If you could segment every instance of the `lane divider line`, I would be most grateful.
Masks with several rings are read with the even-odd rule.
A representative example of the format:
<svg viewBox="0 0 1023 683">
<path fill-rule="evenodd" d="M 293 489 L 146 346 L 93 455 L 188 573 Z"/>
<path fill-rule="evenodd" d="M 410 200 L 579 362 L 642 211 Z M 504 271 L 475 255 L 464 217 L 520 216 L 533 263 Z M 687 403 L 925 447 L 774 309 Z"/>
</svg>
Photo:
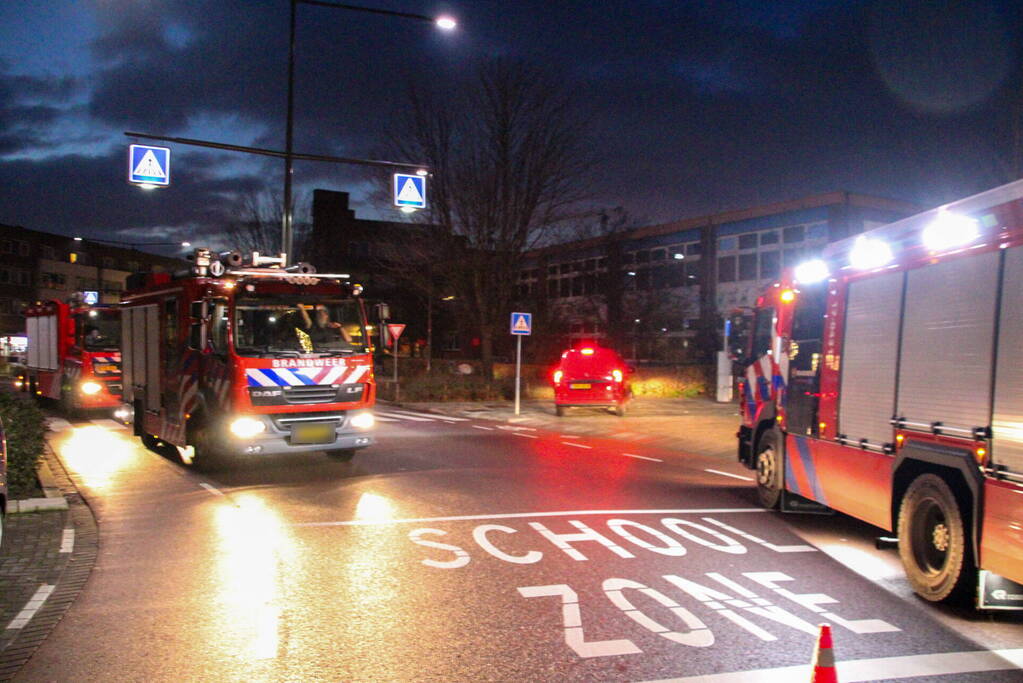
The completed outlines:
<svg viewBox="0 0 1023 683">
<path fill-rule="evenodd" d="M 42 606 L 55 588 L 55 585 L 42 584 L 23 608 L 7 626 L 7 630 L 19 629 L 27 625 L 37 612 Z"/>
<path fill-rule="evenodd" d="M 407 420 L 417 422 L 432 422 L 436 420 L 429 418 L 419 417 L 411 415 L 406 415 L 390 412 L 379 411 L 374 414 L 398 419 L 399 420 Z"/>
<path fill-rule="evenodd" d="M 526 438 L 536 439 L 540 438 L 538 436 L 529 434 L 524 434 L 520 432 L 516 431 L 515 432 L 511 432 L 513 435 Z"/>
<path fill-rule="evenodd" d="M 403 409 L 394 409 L 394 414 L 416 416 L 457 422 L 464 421 L 469 421 L 469 418 L 451 416 L 432 413 L 424 413 Z"/>
<path fill-rule="evenodd" d="M 592 449 L 593 447 L 588 445 L 577 443 L 576 442 L 562 441 L 561 443 L 564 445 L 570 446 L 578 448 L 588 449 Z"/>
<path fill-rule="evenodd" d="M 580 516 L 595 516 L 600 515 L 613 516 L 649 514 L 665 515 L 689 514 L 698 515 L 743 513 L 768 513 L 768 509 L 757 507 L 755 508 L 708 508 L 660 509 L 587 510 L 485 514 L 418 518 L 372 519 L 319 522 L 302 522 L 289 525 L 293 527 L 327 527 L 366 526 L 411 523 L 423 523 L 504 519 Z"/>
<path fill-rule="evenodd" d="M 837 678 L 844 683 L 851 683 L 930 676 L 962 674 L 1023 668 L 1023 648 L 1016 649 L 986 650 L 903 656 L 856 660 L 844 660 L 836 663 Z M 806 680 L 812 673 L 810 664 L 794 666 L 657 680 L 648 683 L 764 683 L 771 681 L 783 681 Z"/>
<path fill-rule="evenodd" d="M 481 430 L 494 431 L 494 429 L 495 428 L 478 425 L 472 425 L 473 428 L 476 428 Z"/>
<path fill-rule="evenodd" d="M 72 528 L 64 528 L 59 553 L 70 553 L 74 551 L 75 530 Z"/>
<path fill-rule="evenodd" d="M 657 462 L 663 462 L 663 460 L 661 459 L 645 456 L 635 454 L 627 453 L 622 453 L 623 456 L 640 459 Z"/>
<path fill-rule="evenodd" d="M 732 474 L 727 472 L 720 471 L 713 469 L 705 469 L 704 471 L 711 473 L 717 474 L 722 476 L 729 477 L 741 480 L 751 482 L 755 480 L 751 478 L 739 475 Z"/>
<path fill-rule="evenodd" d="M 516 425 L 510 424 L 510 425 L 513 429 L 520 430 L 537 431 L 536 428 L 529 427 L 520 425 Z M 509 421 L 509 423 L 513 422 Z"/>
<path fill-rule="evenodd" d="M 205 482 L 199 482 L 200 487 L 204 488 L 205 490 L 214 495 L 220 496 L 224 496 L 224 493 L 214 486 Z"/>
</svg>

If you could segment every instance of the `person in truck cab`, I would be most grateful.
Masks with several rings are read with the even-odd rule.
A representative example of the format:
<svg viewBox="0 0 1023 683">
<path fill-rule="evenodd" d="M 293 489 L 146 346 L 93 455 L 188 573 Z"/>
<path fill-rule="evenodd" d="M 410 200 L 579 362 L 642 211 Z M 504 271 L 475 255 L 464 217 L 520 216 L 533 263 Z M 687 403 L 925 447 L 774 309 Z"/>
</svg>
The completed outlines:
<svg viewBox="0 0 1023 683">
<path fill-rule="evenodd" d="M 305 305 L 299 304 L 298 309 L 301 316 L 304 328 L 314 345 L 334 343 L 343 340 L 346 344 L 351 344 L 350 336 L 340 323 L 331 320 L 329 311 L 323 306 L 315 306 L 314 311 L 315 320 L 311 320 Z"/>
</svg>

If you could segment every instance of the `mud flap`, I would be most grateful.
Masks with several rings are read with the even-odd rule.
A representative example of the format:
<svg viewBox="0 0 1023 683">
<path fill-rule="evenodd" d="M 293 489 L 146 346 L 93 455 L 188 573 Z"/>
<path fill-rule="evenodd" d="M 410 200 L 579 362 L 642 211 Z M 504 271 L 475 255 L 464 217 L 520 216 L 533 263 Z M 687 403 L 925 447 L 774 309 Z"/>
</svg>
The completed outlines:
<svg viewBox="0 0 1023 683">
<path fill-rule="evenodd" d="M 787 490 L 783 490 L 781 496 L 780 511 L 787 513 L 812 514 L 825 515 L 833 515 L 834 511 L 831 508 Z"/>
<path fill-rule="evenodd" d="M 1023 610 L 1023 585 L 1010 580 L 985 570 L 981 570 L 978 577 L 979 585 L 977 603 L 978 609 L 993 610 L 1011 610 L 1018 611 Z"/>
</svg>

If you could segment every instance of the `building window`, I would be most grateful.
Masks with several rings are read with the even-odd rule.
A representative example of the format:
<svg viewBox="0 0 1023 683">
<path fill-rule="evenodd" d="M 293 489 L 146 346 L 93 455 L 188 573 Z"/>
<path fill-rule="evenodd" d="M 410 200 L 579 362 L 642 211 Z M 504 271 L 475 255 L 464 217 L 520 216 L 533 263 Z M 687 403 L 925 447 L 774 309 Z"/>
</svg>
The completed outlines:
<svg viewBox="0 0 1023 683">
<path fill-rule="evenodd" d="M 548 297 L 552 298 L 556 298 L 558 295 L 558 280 L 548 280 L 547 285 L 547 291 Z"/>
<path fill-rule="evenodd" d="M 53 247 L 49 245 L 43 245 L 40 250 L 42 259 L 51 260 L 55 260 L 55 251 Z"/>
<path fill-rule="evenodd" d="M 638 271 L 637 270 L 636 283 L 637 290 L 645 291 L 649 290 L 651 286 L 651 271 L 648 269 L 643 269 Z"/>
<path fill-rule="evenodd" d="M 558 266 L 556 265 L 551 265 L 549 266 L 548 267 L 548 275 L 557 275 L 558 271 Z"/>
<path fill-rule="evenodd" d="M 24 241 L 18 241 L 19 256 L 26 257 L 30 255 L 30 246 L 28 242 Z"/>
<path fill-rule="evenodd" d="M 698 256 L 702 254 L 702 245 L 698 242 L 687 244 L 685 252 L 687 256 Z"/>
<path fill-rule="evenodd" d="M 571 280 L 568 278 L 564 278 L 560 280 L 560 297 L 565 298 L 569 297 L 571 294 Z"/>
<path fill-rule="evenodd" d="M 115 267 L 115 261 L 113 257 L 105 256 L 101 260 L 101 264 L 103 268 L 112 269 Z"/>
<path fill-rule="evenodd" d="M 641 251 L 636 251 L 636 263 L 647 263 L 650 259 L 650 255 L 648 251 L 645 250 Z"/>
<path fill-rule="evenodd" d="M 659 261 L 665 258 L 665 249 L 656 249 L 651 252 L 651 261 Z"/>
<path fill-rule="evenodd" d="M 737 238 L 733 237 L 724 237 L 719 239 L 719 243 L 718 244 L 719 250 L 724 252 L 729 251 L 733 251 L 737 249 Z"/>
<path fill-rule="evenodd" d="M 763 279 L 776 279 L 780 273 L 780 252 L 776 251 L 768 251 L 760 253 L 760 277 Z"/>
<path fill-rule="evenodd" d="M 738 278 L 740 281 L 757 280 L 757 255 L 754 253 L 747 254 L 740 254 L 738 262 Z"/>
<path fill-rule="evenodd" d="M 674 263 L 669 266 L 669 287 L 681 287 L 686 285 L 685 265 L 682 263 Z"/>
<path fill-rule="evenodd" d="M 736 279 L 736 256 L 726 256 L 718 258 L 718 282 L 725 283 L 734 282 Z"/>
<path fill-rule="evenodd" d="M 827 239 L 828 233 L 827 223 L 823 222 L 820 222 L 807 226 L 806 231 L 806 239 L 811 240 Z"/>
<path fill-rule="evenodd" d="M 803 241 L 805 236 L 805 227 L 801 225 L 799 226 L 794 226 L 783 229 L 783 242 L 787 244 Z"/>
<path fill-rule="evenodd" d="M 738 242 L 739 249 L 749 249 L 756 248 L 758 244 L 758 235 L 754 233 L 739 235 Z"/>
<path fill-rule="evenodd" d="M 560 274 L 567 274 L 571 272 L 572 268 L 572 264 L 568 263 L 561 263 L 560 266 Z"/>
<path fill-rule="evenodd" d="M 761 246 L 778 244 L 779 238 L 777 231 L 768 231 L 760 234 L 760 244 Z"/>
<path fill-rule="evenodd" d="M 13 240 L 6 240 L 0 240 L 0 253 L 5 254 L 14 254 L 14 244 Z"/>
<path fill-rule="evenodd" d="M 698 260 L 689 260 L 685 261 L 686 285 L 689 286 L 698 285 L 701 277 L 701 260 L 697 259 Z"/>
</svg>

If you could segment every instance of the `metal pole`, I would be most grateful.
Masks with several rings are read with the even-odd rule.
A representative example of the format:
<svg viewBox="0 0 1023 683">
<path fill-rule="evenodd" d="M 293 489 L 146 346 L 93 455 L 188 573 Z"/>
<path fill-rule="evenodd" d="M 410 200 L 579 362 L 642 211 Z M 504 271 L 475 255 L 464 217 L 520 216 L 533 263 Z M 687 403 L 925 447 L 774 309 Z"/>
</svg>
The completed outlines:
<svg viewBox="0 0 1023 683">
<path fill-rule="evenodd" d="M 282 217 L 282 252 L 289 261 L 292 256 L 292 213 L 293 137 L 294 79 L 295 42 L 297 0 L 290 0 L 290 32 L 288 74 L 286 131 L 285 154 L 284 203 Z"/>
<path fill-rule="evenodd" d="M 522 335 L 517 335 L 516 373 L 515 384 L 515 414 L 517 417 L 520 413 L 520 389 L 521 367 L 521 357 Z"/>
<path fill-rule="evenodd" d="M 392 334 L 393 344 L 393 352 L 394 374 L 395 391 L 397 392 L 398 372 L 398 337 Z"/>
<path fill-rule="evenodd" d="M 426 356 L 426 361 L 425 365 L 427 373 L 431 373 L 432 355 L 432 314 L 433 292 L 431 286 L 430 291 L 430 296 L 428 297 L 427 316 L 427 333 Z"/>
</svg>

